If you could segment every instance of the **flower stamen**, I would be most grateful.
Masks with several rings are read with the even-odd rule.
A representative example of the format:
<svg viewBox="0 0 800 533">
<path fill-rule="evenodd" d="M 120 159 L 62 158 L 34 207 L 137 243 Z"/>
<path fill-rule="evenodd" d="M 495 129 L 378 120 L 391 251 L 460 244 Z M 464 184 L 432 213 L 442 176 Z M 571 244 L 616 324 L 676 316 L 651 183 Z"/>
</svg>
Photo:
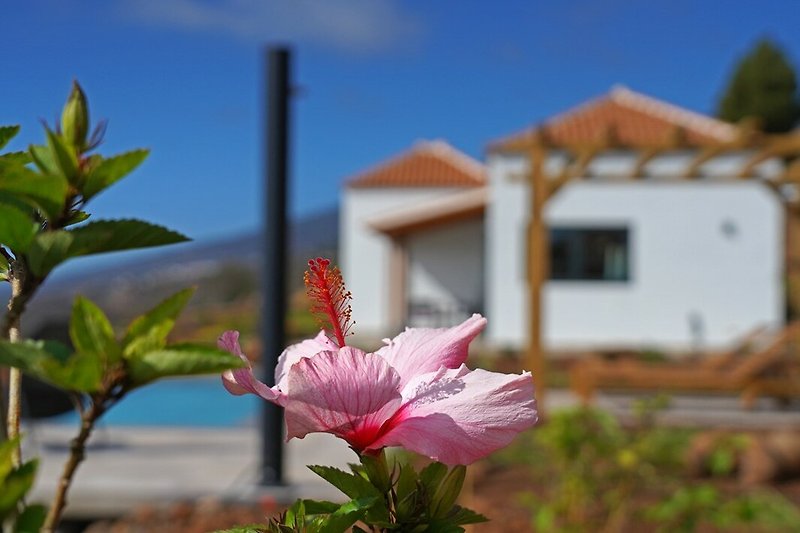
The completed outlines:
<svg viewBox="0 0 800 533">
<path fill-rule="evenodd" d="M 316 314 L 322 328 L 326 329 L 326 321 L 332 330 L 334 341 L 341 347 L 345 346 L 345 337 L 349 334 L 352 327 L 350 301 L 352 297 L 350 291 L 346 290 L 341 273 L 338 267 L 330 267 L 330 260 L 323 258 L 317 258 L 308 261 L 309 269 L 305 272 L 304 281 L 308 296 L 311 301 L 311 312 Z"/>
</svg>

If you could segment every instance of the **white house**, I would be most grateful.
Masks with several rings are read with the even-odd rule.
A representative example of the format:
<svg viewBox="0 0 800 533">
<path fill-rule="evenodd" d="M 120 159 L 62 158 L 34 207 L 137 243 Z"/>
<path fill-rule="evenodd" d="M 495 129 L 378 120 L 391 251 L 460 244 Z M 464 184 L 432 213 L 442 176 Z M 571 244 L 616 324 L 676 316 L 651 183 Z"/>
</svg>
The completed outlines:
<svg viewBox="0 0 800 533">
<path fill-rule="evenodd" d="M 585 169 L 585 178 L 567 185 L 548 203 L 544 216 L 550 230 L 550 278 L 545 287 L 542 319 L 545 346 L 551 349 L 649 347 L 670 350 L 721 348 L 758 326 L 784 323 L 784 212 L 780 200 L 758 180 L 732 179 L 750 152 L 711 157 L 692 171 L 701 179 L 682 180 L 705 142 L 728 142 L 736 133 L 732 125 L 617 87 L 608 94 L 546 121 L 543 125 L 492 143 L 484 166 L 441 141 L 419 143 L 409 151 L 348 181 L 343 193 L 340 261 L 353 297 L 353 309 L 359 334 L 385 336 L 395 332 L 403 325 L 449 325 L 476 311 L 490 318 L 484 341 L 499 348 L 522 348 L 526 342 L 528 325 L 526 256 L 529 207 L 528 156 L 503 149 L 517 139 L 544 130 L 554 144 L 592 140 L 610 132 L 630 147 L 661 139 L 677 131 L 684 136 L 683 148 L 644 160 L 634 151 L 609 150 L 594 158 Z M 770 159 L 752 168 L 754 176 L 767 179 L 781 171 L 781 162 Z M 555 173 L 569 162 L 567 153 L 554 149 L 543 164 Z M 635 166 L 641 180 L 614 179 L 631 173 Z"/>
</svg>

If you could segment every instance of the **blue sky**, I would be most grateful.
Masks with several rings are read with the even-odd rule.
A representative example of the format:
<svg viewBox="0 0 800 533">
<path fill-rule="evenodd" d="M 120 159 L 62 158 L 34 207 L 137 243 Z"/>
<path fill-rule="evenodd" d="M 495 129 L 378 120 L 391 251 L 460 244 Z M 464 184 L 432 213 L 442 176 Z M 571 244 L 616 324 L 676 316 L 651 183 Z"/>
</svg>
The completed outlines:
<svg viewBox="0 0 800 533">
<path fill-rule="evenodd" d="M 3 50 L 0 60 L 0 124 L 21 123 L 23 132 L 11 147 L 19 149 L 42 138 L 40 118 L 53 122 L 74 78 L 80 80 L 89 96 L 93 117 L 110 119 L 104 154 L 144 146 L 152 148 L 152 155 L 136 173 L 96 199 L 92 209 L 98 217 L 135 216 L 167 225 L 203 241 L 255 228 L 260 221 L 262 69 L 264 43 L 289 42 L 295 51 L 295 83 L 302 89 L 294 104 L 292 212 L 301 215 L 335 205 L 343 179 L 409 147 L 417 139 L 443 138 L 479 159 L 487 142 L 520 129 L 605 92 L 616 82 L 697 111 L 710 113 L 736 61 L 759 37 L 770 36 L 782 46 L 796 66 L 800 61 L 800 4 L 795 0 L 717 0 L 499 1 L 495 2 L 367 0 L 31 0 L 5 4 L 0 22 Z"/>
</svg>

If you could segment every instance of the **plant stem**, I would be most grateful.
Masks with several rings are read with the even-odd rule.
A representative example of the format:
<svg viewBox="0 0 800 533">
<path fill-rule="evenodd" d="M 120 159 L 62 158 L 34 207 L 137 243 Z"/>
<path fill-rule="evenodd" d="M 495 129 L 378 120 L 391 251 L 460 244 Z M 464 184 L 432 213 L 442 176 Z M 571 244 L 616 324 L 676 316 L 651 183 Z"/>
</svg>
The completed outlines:
<svg viewBox="0 0 800 533">
<path fill-rule="evenodd" d="M 17 343 L 20 339 L 20 320 L 28 302 L 42 282 L 38 278 L 28 275 L 27 269 L 23 261 L 14 261 L 9 271 L 12 288 L 12 294 L 7 307 L 7 312 L 0 331 L 0 338 Z M 21 393 L 22 375 L 19 369 L 11 368 L 9 373 L 8 396 L 8 403 L 6 436 L 9 440 L 18 437 L 20 432 L 21 402 L 22 392 Z M 12 461 L 15 466 L 21 465 L 21 444 L 18 444 L 12 455 Z"/>
<path fill-rule="evenodd" d="M 92 432 L 96 421 L 106 410 L 107 399 L 106 394 L 92 399 L 90 408 L 82 412 L 80 433 L 72 440 L 70 448 L 70 455 L 65 465 L 58 483 L 55 496 L 44 525 L 42 531 L 46 533 L 53 533 L 60 522 L 62 513 L 67 503 L 66 496 L 77 468 L 84 458 L 86 443 Z"/>
</svg>

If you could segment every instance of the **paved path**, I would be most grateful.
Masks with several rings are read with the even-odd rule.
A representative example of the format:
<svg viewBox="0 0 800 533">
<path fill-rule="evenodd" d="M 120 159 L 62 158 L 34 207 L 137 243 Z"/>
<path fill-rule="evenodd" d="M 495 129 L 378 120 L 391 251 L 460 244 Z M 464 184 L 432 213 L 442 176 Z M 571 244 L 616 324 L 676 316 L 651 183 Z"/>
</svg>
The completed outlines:
<svg viewBox="0 0 800 533">
<path fill-rule="evenodd" d="M 343 442 L 327 435 L 312 435 L 288 444 L 285 449 L 285 487 L 266 489 L 258 487 L 259 432 L 254 428 L 238 428 L 233 430 L 139 427 L 135 428 L 101 428 L 90 441 L 85 460 L 78 469 L 70 497 L 67 516 L 74 518 L 119 516 L 139 504 L 213 497 L 228 500 L 255 500 L 269 498 L 289 502 L 299 497 L 341 499 L 339 492 L 319 480 L 304 464 L 323 464 L 346 468 L 348 462 L 356 461 L 357 457 Z M 54 425 L 41 425 L 27 430 L 26 456 L 39 455 L 41 463 L 31 501 L 50 501 L 63 464 L 68 456 L 67 444 L 72 429 Z"/>
<path fill-rule="evenodd" d="M 231 429 L 137 428 L 101 427 L 92 438 L 86 461 L 80 466 L 70 498 L 68 516 L 74 518 L 107 517 L 120 515 L 143 503 L 166 503 L 170 501 L 212 497 L 233 500 L 256 500 L 267 497 L 282 501 L 291 501 L 298 497 L 338 499 L 342 496 L 306 469 L 305 464 L 322 464 L 343 467 L 357 458 L 343 442 L 326 435 L 310 435 L 302 440 L 294 440 L 286 446 L 284 468 L 287 487 L 267 489 L 257 487 L 257 469 L 259 449 L 259 432 L 253 427 Z M 800 427 L 800 409 L 796 406 L 790 409 L 778 410 L 768 402 L 762 402 L 752 411 L 741 411 L 736 397 L 681 396 L 673 398 L 670 407 L 658 417 L 662 424 L 758 429 Z M 61 467 L 68 454 L 67 445 L 73 429 L 58 425 L 37 424 L 26 429 L 26 456 L 38 455 L 42 462 L 32 500 L 50 501 Z M 596 404 L 622 417 L 631 417 L 634 397 L 629 395 L 599 395 Z M 574 405 L 577 400 L 567 391 L 549 391 L 547 402 L 550 409 Z"/>
</svg>

